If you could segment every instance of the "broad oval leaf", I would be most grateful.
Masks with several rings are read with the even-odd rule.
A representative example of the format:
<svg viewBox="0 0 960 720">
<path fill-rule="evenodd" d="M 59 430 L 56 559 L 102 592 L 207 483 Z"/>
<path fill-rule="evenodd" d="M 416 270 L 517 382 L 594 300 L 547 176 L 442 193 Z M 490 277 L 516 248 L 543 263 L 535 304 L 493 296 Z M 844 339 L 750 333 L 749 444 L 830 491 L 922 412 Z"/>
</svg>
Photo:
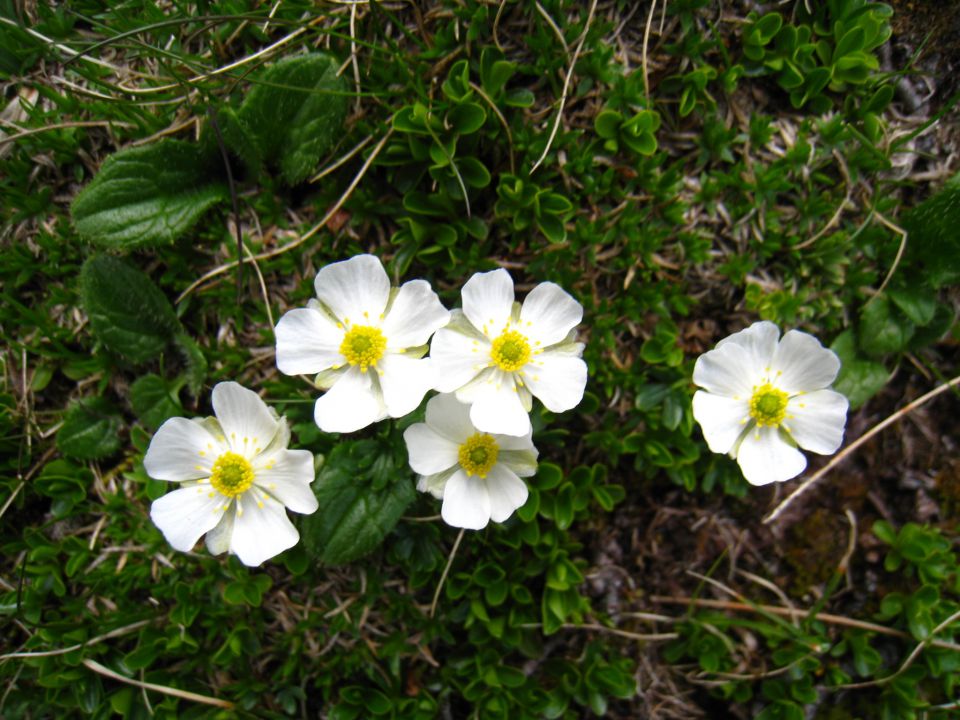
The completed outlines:
<svg viewBox="0 0 960 720">
<path fill-rule="evenodd" d="M 156 430 L 165 420 L 178 415 L 183 411 L 178 395 L 177 388 L 172 386 L 163 378 L 154 374 L 149 374 L 137 379 L 130 387 L 130 401 L 135 413 L 144 424 L 151 430 Z"/>
<path fill-rule="evenodd" d="M 323 54 L 314 53 L 280 60 L 260 75 L 235 116 L 244 131 L 236 137 L 252 138 L 258 146 L 259 157 L 272 159 L 280 167 L 284 181 L 291 185 L 301 182 L 312 173 L 321 158 L 342 134 L 342 126 L 347 107 L 347 100 L 342 82 L 336 75 L 337 65 L 333 59 Z M 243 148 L 233 147 L 230 134 L 226 139 L 234 151 L 245 157 L 251 155 Z"/>
<path fill-rule="evenodd" d="M 330 453 L 313 486 L 319 503 L 319 511 L 302 519 L 301 528 L 305 549 L 321 562 L 328 565 L 347 563 L 374 550 L 394 527 L 407 507 L 413 502 L 416 493 L 409 473 L 394 457 L 389 447 L 370 441 L 356 441 L 341 443 Z"/>
<path fill-rule="evenodd" d="M 102 398 L 93 397 L 81 400 L 71 405 L 66 412 L 63 424 L 57 434 L 56 443 L 59 450 L 66 456 L 81 460 L 95 460 L 114 454 L 121 447 L 119 433 L 123 426 L 122 420 L 111 403 Z"/>
<path fill-rule="evenodd" d="M 171 243 L 186 232 L 208 208 L 227 197 L 227 186 L 218 179 L 217 158 L 198 145 L 167 139 L 148 146 L 121 150 L 107 159 L 96 176 L 74 200 L 71 206 L 71 214 L 75 227 L 83 238 L 101 247 L 125 249 Z"/>
<path fill-rule="evenodd" d="M 89 318 L 92 332 L 109 350 L 124 356 L 134 363 L 146 362 L 155 358 L 182 328 L 168 300 L 144 273 L 117 257 L 102 255 L 89 258 L 83 265 L 80 275 L 80 289 L 81 303 Z"/>
</svg>

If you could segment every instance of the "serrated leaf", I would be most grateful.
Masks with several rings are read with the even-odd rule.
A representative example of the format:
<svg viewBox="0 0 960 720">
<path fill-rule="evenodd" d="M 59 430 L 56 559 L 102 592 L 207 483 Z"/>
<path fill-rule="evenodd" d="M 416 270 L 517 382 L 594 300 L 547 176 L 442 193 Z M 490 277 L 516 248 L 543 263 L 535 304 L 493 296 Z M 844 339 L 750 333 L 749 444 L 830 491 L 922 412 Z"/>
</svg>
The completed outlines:
<svg viewBox="0 0 960 720">
<path fill-rule="evenodd" d="M 907 230 L 909 238 L 904 263 L 910 265 L 912 270 L 921 277 L 924 283 L 937 287 L 960 280 L 960 233 L 956 232 L 960 224 L 960 173 L 949 180 L 942 190 L 918 206 L 905 213 L 902 219 L 902 225 Z"/>
<path fill-rule="evenodd" d="M 107 159 L 95 177 L 70 205 L 73 221 L 81 237 L 102 247 L 124 249 L 171 243 L 188 230 L 210 206 L 228 197 L 227 187 L 219 178 L 218 159 L 199 145 L 168 139 L 151 145 L 119 151 Z"/>
<path fill-rule="evenodd" d="M 95 460 L 114 454 L 121 447 L 119 433 L 123 426 L 122 420 L 111 403 L 103 398 L 94 397 L 80 400 L 69 407 L 65 415 L 63 424 L 57 434 L 56 443 L 60 452 L 69 457 L 82 460 Z"/>
<path fill-rule="evenodd" d="M 130 387 L 130 401 L 135 413 L 144 424 L 151 430 L 156 430 L 166 419 L 182 414 L 182 406 L 178 398 L 177 388 L 171 385 L 163 378 L 154 374 L 149 374 L 136 380 Z"/>
<path fill-rule="evenodd" d="M 341 135 L 347 104 L 343 83 L 336 75 L 337 63 L 327 55 L 315 53 L 282 59 L 258 76 L 235 117 L 242 129 L 230 130 L 224 139 L 236 153 L 246 158 L 252 157 L 250 150 L 236 145 L 236 137 L 255 141 L 258 156 L 278 165 L 285 182 L 292 185 L 301 182 L 313 172 L 319 161 Z"/>
<path fill-rule="evenodd" d="M 404 511 L 415 498 L 414 484 L 409 474 L 389 453 L 389 448 L 372 441 L 357 441 L 339 444 L 331 453 L 313 485 L 319 504 L 318 512 L 304 518 L 301 524 L 302 536 L 306 550 L 322 563 L 329 565 L 347 563 L 368 553 L 377 547 L 396 524 Z"/>
<path fill-rule="evenodd" d="M 182 328 L 168 300 L 147 275 L 117 257 L 102 255 L 89 258 L 83 265 L 80 275 L 80 293 L 82 305 L 89 318 L 94 335 L 110 350 L 124 356 L 134 363 L 146 362 L 156 357 Z"/>
</svg>

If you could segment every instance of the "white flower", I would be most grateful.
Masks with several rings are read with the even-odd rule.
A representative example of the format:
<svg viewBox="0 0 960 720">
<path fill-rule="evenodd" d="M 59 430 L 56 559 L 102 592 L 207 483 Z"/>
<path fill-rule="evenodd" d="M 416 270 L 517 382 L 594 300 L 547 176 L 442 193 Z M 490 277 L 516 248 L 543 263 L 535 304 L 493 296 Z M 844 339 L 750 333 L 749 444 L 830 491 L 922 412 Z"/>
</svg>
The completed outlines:
<svg viewBox="0 0 960 720">
<path fill-rule="evenodd" d="M 319 505 L 309 485 L 315 477 L 312 453 L 305 450 L 287 450 L 290 434 L 285 420 L 276 416 L 256 394 L 234 382 L 221 382 L 213 388 L 212 402 L 216 417 L 201 419 L 172 418 L 164 422 L 152 439 L 144 459 L 144 467 L 152 478 L 182 483 L 182 487 L 161 497 L 152 504 L 150 517 L 175 549 L 188 552 L 205 532 L 207 548 L 216 555 L 228 550 L 249 566 L 256 566 L 296 544 L 300 536 L 285 512 L 285 507 L 299 513 L 313 513 Z"/>
<path fill-rule="evenodd" d="M 694 367 L 693 382 L 703 388 L 693 396 L 693 415 L 701 426 L 708 445 L 713 452 L 728 453 L 737 460 L 745 477 L 751 484 L 758 485 L 787 480 L 801 473 L 806 468 L 806 459 L 796 446 L 821 454 L 833 454 L 841 445 L 849 402 L 843 395 L 827 388 L 837 376 L 840 366 L 839 358 L 811 335 L 795 330 L 788 331 L 778 343 L 779 329 L 771 322 L 759 322 L 720 341 L 714 349 L 699 357 Z"/>
<path fill-rule="evenodd" d="M 528 495 L 526 484 L 520 478 L 534 475 L 537 467 L 537 453 L 529 432 L 521 437 L 484 433 L 477 430 L 470 421 L 469 408 L 450 394 L 436 395 L 427 402 L 426 422 L 412 425 L 404 431 L 411 469 L 420 474 L 417 488 L 443 500 L 441 513 L 444 521 L 453 526 L 471 529 L 483 529 L 489 521 L 502 522 L 526 502 Z"/>
<path fill-rule="evenodd" d="M 584 345 L 575 341 L 575 328 L 582 319 L 582 306 L 555 283 L 540 283 L 527 296 L 522 306 L 514 302 L 513 281 L 505 269 L 474 274 L 462 289 L 462 311 L 454 311 L 449 326 L 437 332 L 431 344 L 431 353 L 437 376 L 433 387 L 440 392 L 455 392 L 460 401 L 471 404 L 470 420 L 483 432 L 522 436 L 531 432 L 529 415 L 534 395 L 552 412 L 563 412 L 576 406 L 582 399 L 587 378 L 586 363 L 580 358 Z"/>
<path fill-rule="evenodd" d="M 448 322 L 450 315 L 426 281 L 413 279 L 392 292 L 388 277 L 379 260 L 372 255 L 361 255 L 323 267 L 314 279 L 318 300 L 311 300 L 308 307 L 291 310 L 282 317 L 276 328 L 278 369 L 287 375 L 321 373 L 316 382 L 328 391 L 315 402 L 315 421 L 325 432 L 353 432 L 387 417 L 401 417 L 416 409 L 432 384 L 430 361 L 422 358 L 431 335 Z"/>
</svg>

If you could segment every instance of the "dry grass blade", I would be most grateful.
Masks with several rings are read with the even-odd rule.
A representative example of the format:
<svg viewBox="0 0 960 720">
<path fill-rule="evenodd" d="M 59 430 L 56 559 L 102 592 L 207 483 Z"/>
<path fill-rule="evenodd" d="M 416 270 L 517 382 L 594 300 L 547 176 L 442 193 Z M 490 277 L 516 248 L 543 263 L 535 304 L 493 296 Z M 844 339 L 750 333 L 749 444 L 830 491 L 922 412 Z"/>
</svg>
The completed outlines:
<svg viewBox="0 0 960 720">
<path fill-rule="evenodd" d="M 219 707 L 227 709 L 234 709 L 234 704 L 228 701 L 167 686 L 135 680 L 121 675 L 91 659 L 84 659 L 82 662 L 85 667 L 99 674 L 117 681 L 132 685 L 145 690 L 151 690 L 190 701 Z"/>
</svg>

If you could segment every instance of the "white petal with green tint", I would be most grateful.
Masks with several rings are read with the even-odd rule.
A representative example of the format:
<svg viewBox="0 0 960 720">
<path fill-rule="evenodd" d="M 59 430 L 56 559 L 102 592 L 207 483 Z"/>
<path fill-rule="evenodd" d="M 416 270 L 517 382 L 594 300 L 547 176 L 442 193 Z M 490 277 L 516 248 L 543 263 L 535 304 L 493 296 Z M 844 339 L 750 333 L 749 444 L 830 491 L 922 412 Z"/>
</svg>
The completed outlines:
<svg viewBox="0 0 960 720">
<path fill-rule="evenodd" d="M 318 503 L 310 485 L 315 477 L 313 457 L 309 451 L 297 449 L 282 451 L 264 461 L 254 463 L 255 478 L 254 485 L 268 493 L 294 512 L 306 514 L 312 513 L 318 509 Z"/>
<path fill-rule="evenodd" d="M 322 268 L 318 273 L 314 282 L 317 297 L 333 314 L 339 322 L 361 325 L 379 325 L 388 301 L 390 289 L 389 279 L 378 258 L 371 255 L 359 255 L 344 261 L 333 263 Z"/>
<path fill-rule="evenodd" d="M 430 357 L 434 365 L 434 373 L 433 388 L 441 392 L 452 392 L 464 386 L 491 364 L 490 353 L 492 344 L 486 339 L 481 340 L 451 329 L 443 328 L 436 333 L 431 341 Z"/>
<path fill-rule="evenodd" d="M 474 274 L 464 285 L 461 292 L 464 313 L 474 327 L 488 337 L 496 337 L 502 331 L 510 317 L 514 300 L 514 288 L 512 279 L 507 271 L 501 268 L 490 272 Z"/>
<path fill-rule="evenodd" d="M 153 479 L 179 482 L 210 477 L 212 466 L 218 455 L 226 449 L 219 439 L 210 434 L 206 428 L 198 422 L 178 417 L 169 419 L 162 424 L 153 437 L 144 458 L 144 468 Z"/>
<path fill-rule="evenodd" d="M 268 559 L 295 545 L 299 539 L 299 534 L 287 516 L 283 504 L 272 498 L 258 493 L 248 492 L 240 498 L 229 549 L 247 566 L 258 566 Z"/>
<path fill-rule="evenodd" d="M 407 428 L 404 432 L 404 438 L 407 448 L 410 467 L 416 472 L 422 475 L 434 475 L 457 465 L 459 445 L 440 435 L 435 429 L 424 423 L 417 423 Z"/>
<path fill-rule="evenodd" d="M 787 419 L 784 423 L 784 427 L 801 448 L 825 455 L 835 453 L 842 443 L 849 404 L 846 397 L 832 390 L 824 389 L 801 395 L 790 399 L 787 408 Z"/>
<path fill-rule="evenodd" d="M 744 399 L 738 400 L 700 390 L 693 395 L 692 406 L 694 418 L 699 423 L 710 450 L 716 453 L 728 453 L 747 428 L 747 423 L 750 419 L 748 402 Z"/>
<path fill-rule="evenodd" d="M 799 392 L 808 392 L 825 388 L 835 380 L 840 368 L 840 360 L 834 352 L 823 347 L 817 339 L 807 333 L 791 330 L 783 336 L 771 362 L 771 366 L 775 374 L 778 387 L 791 394 Z"/>
<path fill-rule="evenodd" d="M 499 462 L 492 469 L 484 480 L 486 485 L 490 508 L 490 519 L 496 522 L 504 522 L 520 507 L 528 500 L 528 490 L 526 485 L 517 475 Z"/>
<path fill-rule="evenodd" d="M 227 441 L 235 452 L 249 459 L 260 453 L 272 440 L 278 429 L 278 420 L 269 410 L 261 398 L 254 392 L 234 382 L 220 382 L 214 388 L 212 394 L 212 404 Z"/>
<path fill-rule="evenodd" d="M 461 402 L 452 394 L 441 394 L 430 399 L 427 404 L 425 416 L 426 424 L 438 434 L 456 444 L 461 444 L 477 430 L 470 421 L 469 410 L 469 405 Z"/>
<path fill-rule="evenodd" d="M 587 380 L 587 368 L 585 362 L 579 357 L 558 353 L 552 353 L 548 351 L 536 357 L 536 359 L 526 366 L 521 377 L 535 397 L 541 401 L 551 412 L 563 412 L 574 408 L 582 400 Z"/>
<path fill-rule="evenodd" d="M 278 369 L 285 374 L 314 374 L 342 363 L 343 358 L 339 350 L 345 334 L 343 329 L 338 327 L 321 311 L 309 307 L 292 309 L 283 315 L 275 328 L 276 342 L 276 360 Z"/>
<path fill-rule="evenodd" d="M 485 481 L 477 476 L 468 477 L 464 471 L 459 470 L 448 479 L 443 494 L 441 516 L 446 523 L 454 527 L 478 530 L 484 528 L 489 523 L 491 512 L 491 500 Z"/>
<path fill-rule="evenodd" d="M 386 417 L 386 408 L 379 393 L 379 389 L 374 387 L 373 370 L 363 373 L 358 369 L 353 367 L 340 376 L 332 387 L 316 401 L 314 414 L 317 425 L 325 432 L 354 432 Z"/>
<path fill-rule="evenodd" d="M 425 345 L 436 331 L 448 323 L 451 313 L 443 307 L 437 295 L 425 280 L 413 280 L 401 285 L 382 324 L 382 329 L 388 341 L 387 347 L 388 351 L 402 350 Z"/>
<path fill-rule="evenodd" d="M 753 428 L 747 432 L 739 446 L 736 458 L 746 480 L 754 485 L 761 485 L 788 480 L 800 474 L 806 468 L 806 460 L 803 454 L 786 440 L 778 428 L 771 427 Z"/>
<path fill-rule="evenodd" d="M 519 436 L 529 433 L 531 427 L 527 409 L 524 407 L 512 373 L 505 373 L 499 370 L 491 372 L 456 393 L 457 400 L 470 404 L 470 420 L 475 427 L 483 432 Z"/>
<path fill-rule="evenodd" d="M 415 410 L 420 404 L 425 394 L 431 387 L 433 379 L 431 361 L 397 354 L 388 354 L 383 357 L 378 365 L 380 385 L 387 414 L 392 417 L 401 417 Z"/>
<path fill-rule="evenodd" d="M 216 526 L 220 521 L 224 513 L 224 507 L 228 502 L 226 498 L 210 490 L 209 486 L 190 486 L 175 490 L 155 500 L 151 506 L 150 517 L 172 547 L 183 552 L 190 551 L 202 535 Z"/>
<path fill-rule="evenodd" d="M 565 339 L 569 332 L 581 322 L 583 314 L 583 308 L 571 295 L 554 283 L 545 282 L 536 286 L 525 298 L 521 309 L 519 329 L 535 344 L 539 342 L 542 349 L 558 343 Z"/>
</svg>

